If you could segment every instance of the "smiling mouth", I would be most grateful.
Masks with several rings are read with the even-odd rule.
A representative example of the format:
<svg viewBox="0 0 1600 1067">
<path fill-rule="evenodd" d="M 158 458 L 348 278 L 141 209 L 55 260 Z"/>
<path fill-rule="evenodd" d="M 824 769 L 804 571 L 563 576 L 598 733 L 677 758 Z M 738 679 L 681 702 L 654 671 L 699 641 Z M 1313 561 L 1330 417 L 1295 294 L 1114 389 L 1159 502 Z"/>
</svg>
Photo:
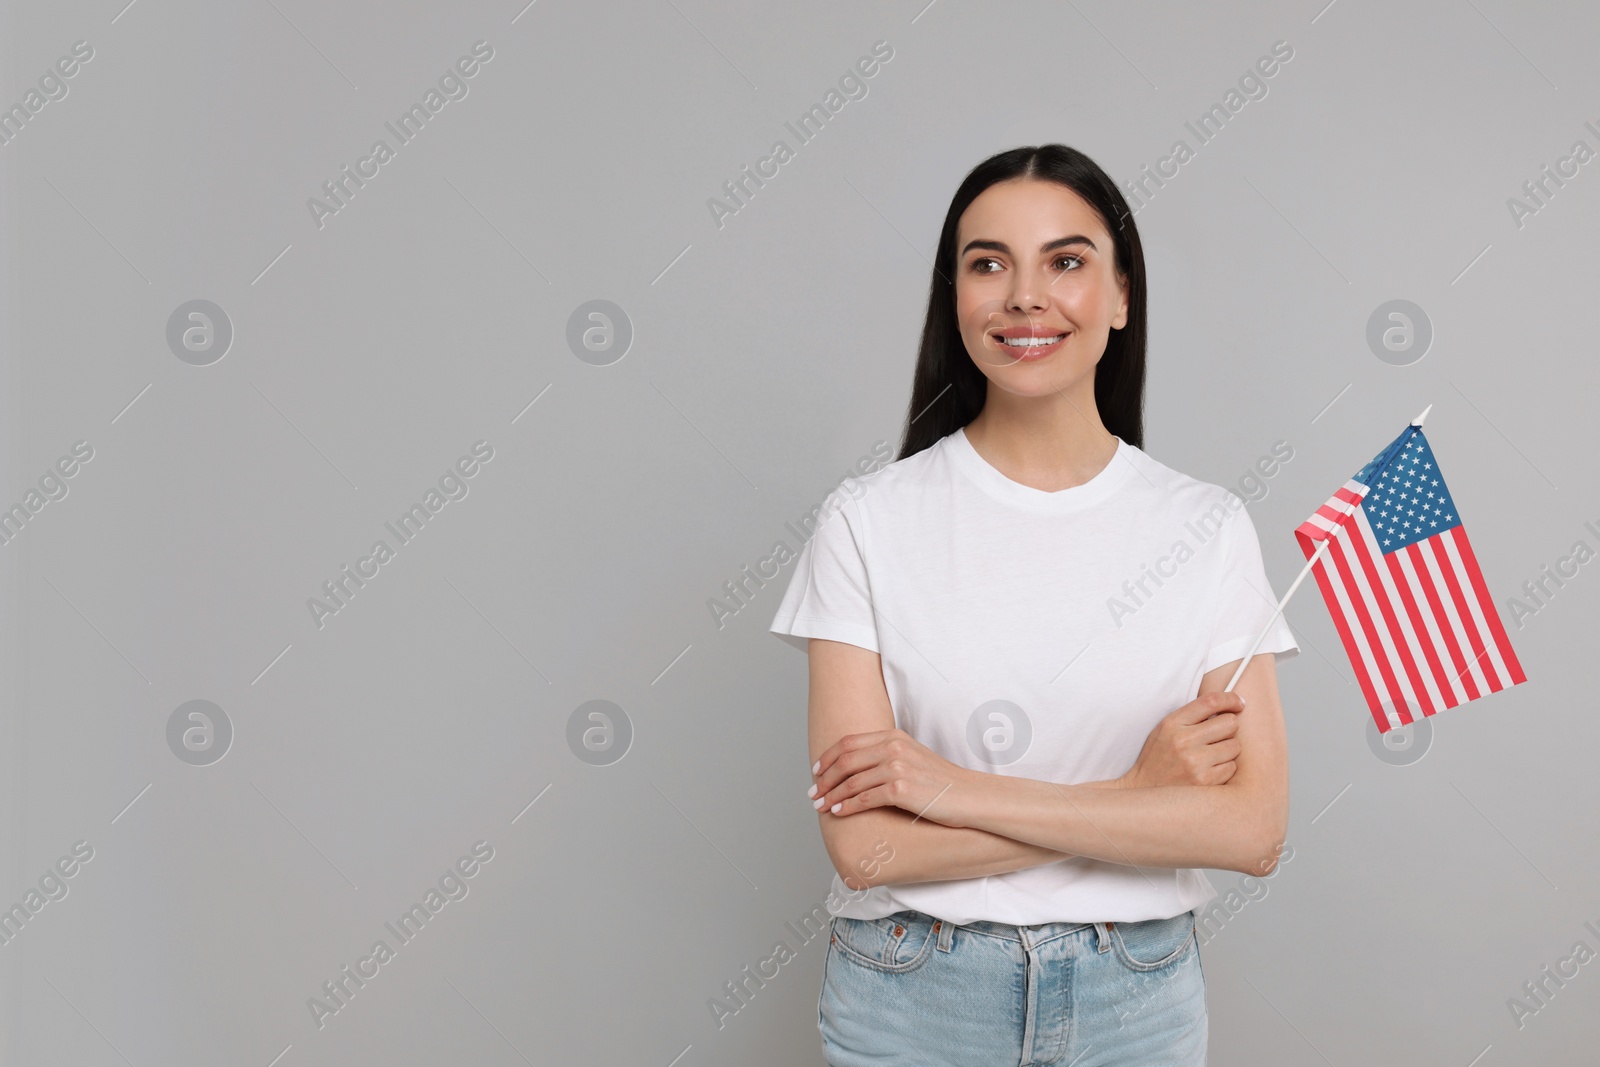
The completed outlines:
<svg viewBox="0 0 1600 1067">
<path fill-rule="evenodd" d="M 1015 348 L 1035 348 L 1048 346 L 1057 343 L 1065 338 L 1066 333 L 1049 337 L 1024 337 L 1008 338 L 1001 336 L 996 338 L 1005 346 Z"/>
</svg>

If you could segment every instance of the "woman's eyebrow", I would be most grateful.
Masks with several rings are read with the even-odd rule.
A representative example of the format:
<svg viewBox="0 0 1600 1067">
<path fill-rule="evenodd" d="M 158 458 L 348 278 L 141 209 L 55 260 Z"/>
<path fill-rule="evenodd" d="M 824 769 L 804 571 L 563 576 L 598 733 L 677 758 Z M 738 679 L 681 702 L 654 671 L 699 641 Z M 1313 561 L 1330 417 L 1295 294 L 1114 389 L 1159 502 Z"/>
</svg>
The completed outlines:
<svg viewBox="0 0 1600 1067">
<path fill-rule="evenodd" d="M 1099 250 L 1094 242 L 1086 236 L 1080 234 L 1059 238 L 1041 245 L 1039 251 L 1044 253 L 1073 244 L 1084 244 L 1092 249 Z M 1003 242 L 985 239 L 975 239 L 968 242 L 961 252 L 963 256 L 968 252 L 976 248 L 1010 254 L 1010 247 Z"/>
</svg>

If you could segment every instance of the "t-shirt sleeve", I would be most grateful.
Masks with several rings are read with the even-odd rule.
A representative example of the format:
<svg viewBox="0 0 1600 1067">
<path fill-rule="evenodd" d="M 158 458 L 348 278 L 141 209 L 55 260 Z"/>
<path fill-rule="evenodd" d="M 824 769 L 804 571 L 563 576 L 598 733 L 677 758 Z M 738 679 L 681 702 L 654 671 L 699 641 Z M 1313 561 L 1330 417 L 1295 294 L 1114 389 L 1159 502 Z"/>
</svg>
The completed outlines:
<svg viewBox="0 0 1600 1067">
<path fill-rule="evenodd" d="M 854 644 L 875 652 L 880 651 L 863 541 L 860 515 L 849 496 L 836 487 L 823 502 L 815 531 L 800 552 L 790 582 L 769 630 L 804 652 L 811 637 Z"/>
<path fill-rule="evenodd" d="M 1244 657 L 1271 617 L 1273 622 L 1254 654 L 1276 653 L 1279 662 L 1298 656 L 1299 648 L 1285 619 L 1281 614 L 1272 619 L 1278 600 L 1266 576 L 1256 529 L 1243 501 L 1230 492 L 1229 498 L 1240 501 L 1238 507 L 1223 523 L 1220 534 L 1223 553 L 1222 572 L 1215 605 L 1216 613 L 1202 674 Z"/>
</svg>

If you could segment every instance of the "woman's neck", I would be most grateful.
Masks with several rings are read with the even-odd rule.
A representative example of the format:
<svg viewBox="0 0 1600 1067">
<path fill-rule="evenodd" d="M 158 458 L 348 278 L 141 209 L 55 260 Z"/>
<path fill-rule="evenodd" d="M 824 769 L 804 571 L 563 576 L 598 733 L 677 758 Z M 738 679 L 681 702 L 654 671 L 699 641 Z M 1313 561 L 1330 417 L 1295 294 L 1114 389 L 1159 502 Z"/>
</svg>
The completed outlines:
<svg viewBox="0 0 1600 1067">
<path fill-rule="evenodd" d="M 980 457 L 1013 481 L 1048 493 L 1085 484 L 1107 466 L 1117 451 L 1118 439 L 1105 428 L 1091 399 L 1088 404 L 1061 396 L 1054 403 L 1028 397 L 1021 403 L 997 403 L 991 396 L 980 413 L 965 429 L 967 438 Z"/>
</svg>

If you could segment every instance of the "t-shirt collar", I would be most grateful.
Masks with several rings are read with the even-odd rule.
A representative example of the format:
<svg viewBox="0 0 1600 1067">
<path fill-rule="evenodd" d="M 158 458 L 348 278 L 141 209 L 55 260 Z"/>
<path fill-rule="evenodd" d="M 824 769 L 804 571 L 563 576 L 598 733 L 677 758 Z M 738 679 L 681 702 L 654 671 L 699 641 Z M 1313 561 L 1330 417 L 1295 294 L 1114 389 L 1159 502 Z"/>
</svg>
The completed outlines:
<svg viewBox="0 0 1600 1067">
<path fill-rule="evenodd" d="M 966 436 L 965 428 L 961 428 L 944 438 L 955 462 L 982 490 L 1002 502 L 1033 510 L 1057 513 L 1078 511 L 1099 503 L 1116 490 L 1129 476 L 1135 460 L 1132 446 L 1117 437 L 1117 450 L 1105 467 L 1085 483 L 1053 492 L 1043 491 L 1012 480 L 994 467 L 978 453 Z"/>
</svg>

